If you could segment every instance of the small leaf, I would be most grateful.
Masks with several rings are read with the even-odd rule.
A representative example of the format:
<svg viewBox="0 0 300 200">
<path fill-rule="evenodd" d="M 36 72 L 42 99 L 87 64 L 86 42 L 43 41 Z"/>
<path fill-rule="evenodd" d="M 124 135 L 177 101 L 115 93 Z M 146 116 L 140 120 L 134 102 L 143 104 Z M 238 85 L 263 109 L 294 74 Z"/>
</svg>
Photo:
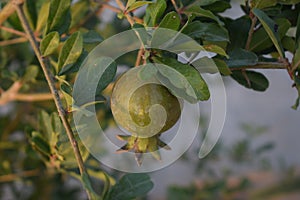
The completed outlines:
<svg viewBox="0 0 300 200">
<path fill-rule="evenodd" d="M 255 52 L 259 52 L 269 48 L 273 46 L 273 44 L 272 40 L 268 37 L 268 34 L 263 27 L 254 32 L 250 45 L 250 50 Z M 286 33 L 289 29 L 291 27 L 291 23 L 287 19 L 279 18 L 280 19 L 276 19 L 275 22 L 277 24 L 278 28 L 279 39 L 281 40 L 286 34 Z"/>
<path fill-rule="evenodd" d="M 107 200 L 130 200 L 146 195 L 153 187 L 153 183 L 150 179 L 150 177 L 146 174 L 126 174 L 112 187 L 109 193 Z"/>
<path fill-rule="evenodd" d="M 219 70 L 221 74 L 226 75 L 224 76 L 231 75 L 232 72 L 231 71 L 227 65 L 225 61 L 220 59 L 215 58 L 213 59 Z"/>
<path fill-rule="evenodd" d="M 204 6 L 212 4 L 218 1 L 221 1 L 219 0 L 197 0 L 193 3 L 189 5 L 192 6 Z"/>
<path fill-rule="evenodd" d="M 295 27 L 297 27 L 296 31 L 295 44 L 295 45 L 297 49 L 300 43 L 299 40 L 300 42 L 300 13 L 299 13 L 297 21 L 297 26 Z"/>
<path fill-rule="evenodd" d="M 128 12 L 130 12 L 141 7 L 145 5 L 151 4 L 153 2 L 149 1 L 138 1 L 136 2 L 135 2 L 129 6 L 126 10 Z"/>
<path fill-rule="evenodd" d="M 244 16 L 230 22 L 229 23 L 227 27 L 228 31 L 229 31 L 230 41 L 228 48 L 229 51 L 232 51 L 233 49 L 240 48 L 244 48 L 246 44 L 251 24 L 251 21 L 249 17 Z"/>
<path fill-rule="evenodd" d="M 248 83 L 248 79 L 247 81 L 244 75 L 241 71 L 233 71 L 232 75 L 231 73 L 232 78 L 242 85 L 246 87 L 246 88 L 250 88 L 257 91 L 265 91 L 269 86 L 269 82 L 267 78 L 262 74 L 254 71 L 245 71 L 245 73 L 250 82 L 250 86 Z"/>
<path fill-rule="evenodd" d="M 164 28 L 173 30 L 177 31 L 180 25 L 180 20 L 179 15 L 175 12 L 173 11 L 165 15 L 161 22 L 160 22 L 159 26 L 160 28 Z"/>
<path fill-rule="evenodd" d="M 229 40 L 229 38 L 228 33 L 226 29 L 216 24 L 212 23 L 203 23 L 199 21 L 195 21 L 190 24 L 185 28 L 184 29 L 182 33 L 183 33 L 193 38 L 200 38 L 204 40 L 211 41 L 224 41 L 228 42 Z"/>
<path fill-rule="evenodd" d="M 295 69 L 300 68 L 300 40 L 298 40 L 298 44 L 297 45 L 298 47 L 295 52 L 292 62 L 292 67 L 293 65 L 292 69 L 297 70 Z"/>
<path fill-rule="evenodd" d="M 50 5 L 50 2 L 45 2 L 40 9 L 37 20 L 36 31 L 39 32 L 46 24 L 48 18 Z"/>
<path fill-rule="evenodd" d="M 100 57 L 88 63 L 86 63 L 82 70 L 79 77 L 78 75 L 76 82 L 81 84 L 75 84 L 73 91 L 73 96 L 75 103 L 79 107 L 84 104 L 95 101 L 95 97 L 101 93 L 113 79 L 115 75 L 117 69 L 117 65 L 114 60 L 108 57 Z"/>
<path fill-rule="evenodd" d="M 268 34 L 270 38 L 274 44 L 280 56 L 280 57 L 285 58 L 284 50 L 283 49 L 282 45 L 280 41 L 279 33 L 276 31 L 275 30 L 275 26 L 276 26 L 275 22 L 262 11 L 256 8 L 255 8 L 253 9 L 252 10 L 253 14 L 258 18 L 261 23 Z"/>
<path fill-rule="evenodd" d="M 210 44 L 208 45 L 203 45 L 203 47 L 206 51 L 213 52 L 226 57 L 227 58 L 229 58 L 227 54 L 224 49 L 216 45 Z"/>
<path fill-rule="evenodd" d="M 51 155 L 51 152 L 49 144 L 47 142 L 39 132 L 34 132 L 36 131 L 32 132 L 31 136 L 30 141 L 34 148 L 36 149 L 45 156 L 47 156 L 47 157 Z"/>
<path fill-rule="evenodd" d="M 50 32 L 52 33 L 48 33 L 42 40 L 40 44 L 40 49 L 43 56 L 48 56 L 55 52 L 56 49 L 58 48 L 60 40 L 58 32 Z"/>
<path fill-rule="evenodd" d="M 71 0 L 63 0 L 65 1 L 59 0 L 51 0 L 50 2 L 50 6 L 48 19 L 47 22 L 46 33 L 53 32 L 51 31 L 56 31 L 60 34 L 62 34 L 67 31 L 71 22 L 71 18 L 70 7 Z"/>
<path fill-rule="evenodd" d="M 180 97 L 192 103 L 196 103 L 200 100 L 203 101 L 209 99 L 210 95 L 208 87 L 198 71 L 190 65 L 181 63 L 175 59 L 169 58 L 152 58 L 157 63 L 162 63 L 163 65 L 156 66 L 158 70 L 162 76 L 158 76 L 159 79 L 175 96 Z"/>
<path fill-rule="evenodd" d="M 271 7 L 276 5 L 278 0 L 252 0 L 251 3 L 251 7 L 254 8 L 262 9 L 267 7 Z"/>
<path fill-rule="evenodd" d="M 29 22 L 32 29 L 34 30 L 35 26 L 36 26 L 37 16 L 36 4 L 36 0 L 26 0 L 24 4 L 24 11 L 27 18 Z"/>
<path fill-rule="evenodd" d="M 202 9 L 209 10 L 214 13 L 222 13 L 226 11 L 226 10 L 231 8 L 231 6 L 230 2 L 226 1 L 218 1 L 216 2 L 202 7 L 204 8 Z"/>
<path fill-rule="evenodd" d="M 296 4 L 300 2 L 300 0 L 277 0 L 278 2 L 278 3 L 287 5 L 291 5 Z"/>
<path fill-rule="evenodd" d="M 209 18 L 217 22 L 220 26 L 224 25 L 224 23 L 215 15 L 210 11 L 208 10 L 206 10 L 198 6 L 192 6 L 185 10 L 184 11 L 185 14 L 188 15 L 192 14 L 200 17 L 204 17 Z"/>
<path fill-rule="evenodd" d="M 249 51 L 247 51 L 243 49 L 235 49 L 235 50 L 230 52 L 229 55 L 229 59 L 224 61 L 226 62 L 226 64 L 230 67 L 236 67 L 251 66 L 256 65 L 258 61 L 258 57 L 253 53 Z"/>
<path fill-rule="evenodd" d="M 72 95 L 72 91 L 71 87 L 64 83 L 62 83 L 60 88 L 62 93 L 63 93 L 64 98 L 67 104 L 68 109 L 72 107 L 73 103 L 74 99 L 73 101 Z"/>
<path fill-rule="evenodd" d="M 146 15 L 150 16 L 150 26 L 154 26 L 156 25 L 158 20 L 163 14 L 167 7 L 166 1 L 164 0 L 157 0 L 156 2 L 149 5 L 146 9 Z"/>
<path fill-rule="evenodd" d="M 103 39 L 98 32 L 94 31 L 95 30 L 91 30 L 87 32 L 82 34 L 84 44 L 85 43 L 90 44 L 99 43 L 103 41 Z"/>
<path fill-rule="evenodd" d="M 282 42 L 283 48 L 291 52 L 295 52 L 295 42 L 293 38 L 288 36 L 284 36 L 282 39 Z"/>
<path fill-rule="evenodd" d="M 88 55 L 88 52 L 84 50 L 81 54 L 79 58 L 77 59 L 75 63 L 72 63 L 65 66 L 60 70 L 62 71 L 59 71 L 58 76 L 60 76 L 72 73 L 77 72 L 85 59 Z"/>
<path fill-rule="evenodd" d="M 67 39 L 63 46 L 59 56 L 58 66 L 58 70 L 60 71 L 62 67 L 63 67 L 69 64 L 75 63 L 77 59 L 78 59 L 82 52 L 83 43 L 83 39 L 81 34 L 79 33 L 81 32 L 75 32 Z"/>
</svg>

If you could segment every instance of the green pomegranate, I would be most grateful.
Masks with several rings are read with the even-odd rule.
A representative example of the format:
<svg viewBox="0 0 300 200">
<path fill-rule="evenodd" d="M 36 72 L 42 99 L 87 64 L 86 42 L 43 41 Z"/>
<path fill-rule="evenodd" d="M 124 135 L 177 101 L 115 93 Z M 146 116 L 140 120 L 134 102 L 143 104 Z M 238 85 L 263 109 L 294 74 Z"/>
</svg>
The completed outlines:
<svg viewBox="0 0 300 200">
<path fill-rule="evenodd" d="M 180 104 L 177 98 L 172 94 L 169 91 L 166 87 L 160 84 L 154 76 L 145 80 L 140 78 L 139 73 L 142 67 L 136 67 L 128 71 L 117 80 L 113 89 L 111 97 L 111 107 L 112 113 L 117 124 L 122 128 L 129 132 L 131 134 L 126 136 L 122 135 L 118 137 L 121 139 L 127 141 L 127 144 L 120 149 L 124 151 L 133 151 L 136 153 L 136 157 L 138 164 L 141 164 L 142 153 L 149 152 L 157 159 L 161 159 L 157 150 L 161 147 L 167 148 L 169 147 L 158 138 L 164 132 L 173 127 L 178 120 L 181 113 Z"/>
</svg>

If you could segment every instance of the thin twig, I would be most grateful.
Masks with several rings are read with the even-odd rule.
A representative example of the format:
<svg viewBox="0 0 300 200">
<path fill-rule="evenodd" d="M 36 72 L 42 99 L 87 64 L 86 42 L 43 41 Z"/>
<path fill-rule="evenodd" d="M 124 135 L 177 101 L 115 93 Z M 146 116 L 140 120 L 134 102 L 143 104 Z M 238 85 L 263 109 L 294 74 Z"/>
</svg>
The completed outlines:
<svg viewBox="0 0 300 200">
<path fill-rule="evenodd" d="M 116 0 L 116 2 L 118 5 L 120 9 L 124 11 L 125 10 L 125 6 L 124 5 L 120 0 Z"/>
<path fill-rule="evenodd" d="M 251 66 L 243 66 L 234 68 L 230 68 L 231 71 L 239 70 L 254 69 L 287 69 L 288 65 L 287 65 L 283 63 L 277 62 L 259 62 L 255 65 Z"/>
<path fill-rule="evenodd" d="M 0 183 L 7 182 L 15 181 L 16 179 L 29 177 L 38 176 L 40 175 L 41 171 L 36 169 L 34 170 L 24 171 L 19 173 L 13 174 L 9 174 L 0 176 Z"/>
<path fill-rule="evenodd" d="M 174 8 L 178 14 L 179 12 L 180 14 L 180 11 L 175 1 L 176 0 L 171 0 L 172 4 L 173 4 Z"/>
<path fill-rule="evenodd" d="M 17 38 L 9 40 L 1 41 L 0 42 L 0 46 L 6 46 L 16 44 L 27 42 L 28 40 L 27 38 L 21 37 L 22 38 Z"/>
<path fill-rule="evenodd" d="M 120 13 L 122 11 L 120 9 L 111 5 L 107 3 L 106 4 L 102 4 L 102 6 L 104 9 L 108 9 L 116 13 Z"/>
<path fill-rule="evenodd" d="M 15 7 L 14 4 L 20 4 L 24 3 L 24 0 L 15 0 L 8 2 L 5 6 L 0 12 L 0 25 L 2 25 L 2 23 L 6 21 L 6 19 L 12 15 L 15 11 Z"/>
<path fill-rule="evenodd" d="M 247 43 L 246 44 L 245 49 L 248 50 L 250 49 L 250 45 L 252 40 L 252 38 L 254 31 L 257 20 L 257 17 L 253 17 L 252 19 L 251 17 L 251 21 L 252 21 L 250 29 L 248 33 Z"/>
<path fill-rule="evenodd" d="M 136 67 L 140 65 L 142 58 L 143 60 L 144 51 L 145 53 L 143 46 L 141 46 L 141 48 L 139 50 L 136 61 L 135 65 Z"/>
<path fill-rule="evenodd" d="M 89 185 L 91 185 L 81 154 L 79 149 L 78 144 L 75 138 L 71 127 L 69 123 L 59 95 L 58 91 L 55 86 L 54 79 L 52 73 L 50 72 L 49 65 L 46 59 L 43 58 L 40 51 L 36 41 L 33 33 L 30 27 L 23 10 L 21 4 L 15 4 L 16 6 L 17 13 L 23 27 L 28 37 L 30 43 L 40 64 L 47 82 L 54 100 L 57 110 L 61 119 L 74 152 L 75 156 L 79 169 L 81 175 Z M 86 188 L 86 191 L 89 197 L 89 199 L 93 198 L 94 194 Z"/>
<path fill-rule="evenodd" d="M 26 38 L 28 36 L 26 34 L 20 31 L 16 30 L 15 29 L 4 26 L 0 26 L 0 30 L 1 29 L 7 32 L 12 33 L 16 35 L 21 36 Z"/>
</svg>

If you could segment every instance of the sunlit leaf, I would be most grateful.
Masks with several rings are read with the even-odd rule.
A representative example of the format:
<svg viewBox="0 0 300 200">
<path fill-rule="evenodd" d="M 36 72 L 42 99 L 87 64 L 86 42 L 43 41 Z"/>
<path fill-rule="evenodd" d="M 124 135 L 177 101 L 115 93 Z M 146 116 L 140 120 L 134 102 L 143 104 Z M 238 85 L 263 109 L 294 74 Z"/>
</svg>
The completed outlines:
<svg viewBox="0 0 300 200">
<path fill-rule="evenodd" d="M 65 1 L 57 0 L 51 0 L 50 2 L 50 6 L 48 19 L 47 22 L 46 33 L 53 32 L 51 31 L 56 31 L 60 34 L 62 34 L 67 31 L 71 22 L 71 18 L 70 7 L 71 0 L 63 0 Z"/>
<path fill-rule="evenodd" d="M 58 70 L 60 71 L 62 67 L 66 66 L 66 65 L 75 63 L 76 61 L 80 56 L 82 52 L 83 43 L 83 39 L 81 33 L 79 32 L 75 32 L 77 33 L 73 33 L 65 42 L 60 53 L 59 57 L 58 66 Z"/>
<path fill-rule="evenodd" d="M 40 44 L 40 50 L 43 56 L 48 56 L 55 52 L 59 45 L 60 40 L 58 32 L 52 32 L 48 34 L 42 39 L 42 40 Z"/>
</svg>

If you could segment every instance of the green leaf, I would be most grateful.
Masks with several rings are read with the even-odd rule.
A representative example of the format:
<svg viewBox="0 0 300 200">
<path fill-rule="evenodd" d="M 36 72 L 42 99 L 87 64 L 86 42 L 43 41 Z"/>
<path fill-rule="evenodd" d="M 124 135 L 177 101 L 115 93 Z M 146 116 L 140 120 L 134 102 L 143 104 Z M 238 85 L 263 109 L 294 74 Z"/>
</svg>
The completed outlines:
<svg viewBox="0 0 300 200">
<path fill-rule="evenodd" d="M 213 44 L 208 44 L 210 45 L 203 45 L 203 47 L 206 51 L 213 52 L 226 57 L 227 58 L 229 58 L 227 54 L 224 49 L 218 46 Z"/>
<path fill-rule="evenodd" d="M 244 75 L 241 71 L 233 71 L 232 75 L 231 73 L 232 78 L 238 82 L 240 84 L 246 87 L 246 88 L 250 88 L 256 91 L 260 91 L 262 92 L 266 90 L 269 86 L 269 82 L 267 78 L 262 74 L 254 71 L 245 71 L 246 77 Z M 250 83 L 250 85 L 248 84 Z M 249 83 L 248 82 L 249 80 Z"/>
<path fill-rule="evenodd" d="M 251 7 L 254 8 L 262 9 L 267 7 L 271 7 L 276 5 L 278 0 L 252 0 L 251 3 Z"/>
<path fill-rule="evenodd" d="M 38 14 L 36 29 L 34 29 L 38 32 L 45 26 L 48 18 L 50 6 L 50 2 L 45 2 L 40 9 L 39 13 Z"/>
<path fill-rule="evenodd" d="M 288 36 L 284 36 L 282 39 L 282 42 L 283 48 L 291 52 L 295 52 L 295 42 L 293 38 Z"/>
<path fill-rule="evenodd" d="M 62 93 L 67 104 L 68 109 L 70 109 L 72 107 L 73 103 L 74 99 L 73 101 L 72 94 L 72 90 L 70 86 L 64 83 L 62 83 L 60 87 Z"/>
<path fill-rule="evenodd" d="M 52 33 L 48 33 L 42 40 L 40 44 L 40 50 L 43 56 L 48 56 L 55 52 L 59 45 L 60 39 L 58 32 L 50 32 Z"/>
<path fill-rule="evenodd" d="M 227 65 L 225 61 L 217 58 L 215 58 L 213 59 L 219 70 L 221 74 L 226 75 L 224 76 L 231 75 L 232 72 L 231 71 Z"/>
<path fill-rule="evenodd" d="M 300 40 L 298 40 L 298 45 L 297 43 L 298 48 L 296 50 L 293 58 L 292 65 L 293 67 L 292 68 L 296 70 L 298 68 L 300 68 Z"/>
<path fill-rule="evenodd" d="M 163 14 L 167 7 L 166 1 L 164 0 L 157 0 L 156 2 L 149 5 L 146 9 L 146 16 L 147 14 L 150 18 L 149 22 L 150 21 L 149 25 L 151 26 L 155 26 L 156 25 L 158 20 Z"/>
<path fill-rule="evenodd" d="M 291 5 L 296 4 L 300 2 L 300 0 L 277 0 L 278 2 L 278 3 L 287 5 Z"/>
<path fill-rule="evenodd" d="M 87 56 L 88 56 L 88 52 L 84 50 L 83 51 L 82 53 L 75 63 L 72 63 L 65 66 L 59 71 L 58 76 L 60 76 L 72 73 L 77 72 Z"/>
<path fill-rule="evenodd" d="M 196 103 L 200 100 L 203 101 L 209 99 L 210 95 L 208 87 L 198 71 L 193 67 L 187 64 L 181 63 L 175 59 L 169 58 L 152 58 L 157 63 L 161 63 L 164 65 L 159 65 L 157 68 L 161 76 L 158 76 L 159 80 L 169 88 L 172 93 L 176 96 L 184 99 L 192 103 Z"/>
<path fill-rule="evenodd" d="M 173 11 L 165 15 L 161 22 L 160 22 L 159 26 L 160 28 L 164 28 L 173 30 L 177 31 L 179 28 L 180 24 L 180 20 L 179 15 L 175 12 Z"/>
<path fill-rule="evenodd" d="M 95 30 L 91 30 L 87 32 L 82 34 L 83 38 L 83 42 L 89 44 L 99 43 L 103 41 L 103 39 L 98 32 L 94 31 Z"/>
<path fill-rule="evenodd" d="M 51 0 L 49 14 L 47 22 L 46 33 L 53 32 L 51 31 L 56 31 L 60 33 L 58 34 L 62 34 L 65 33 L 68 29 L 71 22 L 71 18 L 70 7 L 71 0 L 63 0 L 65 1 L 59 0 Z"/>
<path fill-rule="evenodd" d="M 49 144 L 47 142 L 39 132 L 38 132 L 35 131 L 31 133 L 31 135 L 30 142 L 33 147 L 34 148 L 44 155 L 44 156 L 48 156 L 47 157 L 51 155 L 51 152 Z"/>
<path fill-rule="evenodd" d="M 67 39 L 63 46 L 59 56 L 58 67 L 58 71 L 60 71 L 62 67 L 63 67 L 69 64 L 75 63 L 76 61 L 80 56 L 82 52 L 83 43 L 83 39 L 81 34 L 79 33 L 81 32 L 75 32 Z"/>
<path fill-rule="evenodd" d="M 202 8 L 206 10 L 209 10 L 214 13 L 221 13 L 226 11 L 226 10 L 231 8 L 231 6 L 230 2 L 224 1 L 216 1 L 215 3 L 204 6 Z"/>
<path fill-rule="evenodd" d="M 156 75 L 157 73 L 157 68 L 151 63 L 147 63 L 147 64 L 142 66 L 144 67 L 140 70 L 139 69 L 139 74 L 138 74 L 140 79 L 143 80 L 147 80 Z"/>
<path fill-rule="evenodd" d="M 272 41 L 268 35 L 264 28 L 260 28 L 260 29 L 254 32 L 250 45 L 250 50 L 255 52 L 259 52 L 269 48 L 273 46 L 273 42 Z M 281 19 L 276 19 L 275 22 L 276 23 L 278 27 L 278 31 L 279 39 L 280 40 L 284 37 L 291 26 L 291 24 L 288 19 L 279 18 Z"/>
<path fill-rule="evenodd" d="M 258 61 L 258 58 L 255 53 L 248 51 L 247 51 L 243 49 L 235 49 L 235 50 L 230 52 L 229 55 L 229 59 L 225 61 L 228 66 L 231 67 L 236 67 L 251 66 L 256 65 Z"/>
<path fill-rule="evenodd" d="M 136 2 L 138 0 L 128 0 L 126 6 L 126 8 L 128 8 Z"/>
<path fill-rule="evenodd" d="M 246 44 L 250 27 L 251 25 L 251 21 L 249 17 L 244 16 L 229 22 L 227 28 L 229 32 L 230 40 L 229 47 L 228 45 L 228 50 L 231 51 L 234 49 L 239 48 L 244 48 Z"/>
<path fill-rule="evenodd" d="M 146 195 L 153 187 L 153 183 L 150 179 L 150 177 L 146 174 L 125 174 L 117 183 L 112 187 L 106 200 L 131 200 L 136 198 L 142 196 Z"/>
<path fill-rule="evenodd" d="M 153 2 L 149 1 L 139 1 L 135 2 L 129 6 L 126 10 L 128 12 L 130 12 L 145 5 L 151 4 Z"/>
<path fill-rule="evenodd" d="M 212 4 L 218 1 L 221 1 L 219 0 L 197 0 L 193 3 L 189 5 L 192 6 L 204 6 Z"/>
<path fill-rule="evenodd" d="M 225 25 L 224 24 L 219 18 L 210 11 L 197 6 L 194 6 L 190 7 L 188 9 L 184 10 L 184 12 L 186 15 L 190 15 L 192 14 L 200 17 L 204 17 L 209 18 L 215 21 L 221 26 Z"/>
<path fill-rule="evenodd" d="M 34 81 L 37 76 L 39 71 L 39 67 L 35 65 L 31 65 L 27 67 L 24 75 L 22 79 L 23 79 L 24 82 L 29 82 Z"/>
<path fill-rule="evenodd" d="M 296 28 L 297 26 L 296 33 L 295 42 L 296 44 L 295 45 L 297 49 L 299 45 L 300 35 L 300 13 L 299 13 L 297 21 L 297 25 Z"/>
<path fill-rule="evenodd" d="M 280 39 L 279 33 L 276 31 L 275 30 L 276 25 L 275 22 L 262 11 L 256 8 L 255 8 L 253 9 L 252 10 L 253 14 L 258 18 L 261 23 L 268 34 L 270 38 L 275 46 L 280 56 L 280 57 L 285 58 L 284 50 L 283 49 Z"/>
<path fill-rule="evenodd" d="M 36 25 L 37 19 L 36 1 L 37 0 L 26 0 L 24 4 L 24 11 L 27 18 L 32 29 L 34 30 Z"/>
<path fill-rule="evenodd" d="M 182 33 L 183 33 L 193 38 L 200 38 L 204 40 L 211 41 L 224 41 L 228 42 L 229 40 L 229 38 L 228 33 L 226 29 L 216 24 L 212 23 L 203 23 L 199 21 L 195 21 L 190 24 L 185 28 L 184 29 Z"/>
<path fill-rule="evenodd" d="M 81 76 L 78 76 L 77 82 L 82 83 L 84 84 L 76 84 L 74 87 L 74 91 L 78 91 L 77 93 L 73 94 L 73 97 L 77 106 L 81 106 L 82 105 L 91 102 L 86 102 L 86 100 L 94 101 L 96 96 L 100 94 L 102 90 L 106 88 L 108 84 L 112 81 L 115 75 L 117 68 L 117 64 L 111 58 L 107 57 L 100 57 L 96 59 L 85 64 L 86 65 L 93 66 L 91 67 L 86 67 L 82 69 L 83 71 Z M 97 84 L 97 86 L 96 91 L 91 91 L 90 92 L 91 88 L 95 88 L 95 84 Z"/>
</svg>

